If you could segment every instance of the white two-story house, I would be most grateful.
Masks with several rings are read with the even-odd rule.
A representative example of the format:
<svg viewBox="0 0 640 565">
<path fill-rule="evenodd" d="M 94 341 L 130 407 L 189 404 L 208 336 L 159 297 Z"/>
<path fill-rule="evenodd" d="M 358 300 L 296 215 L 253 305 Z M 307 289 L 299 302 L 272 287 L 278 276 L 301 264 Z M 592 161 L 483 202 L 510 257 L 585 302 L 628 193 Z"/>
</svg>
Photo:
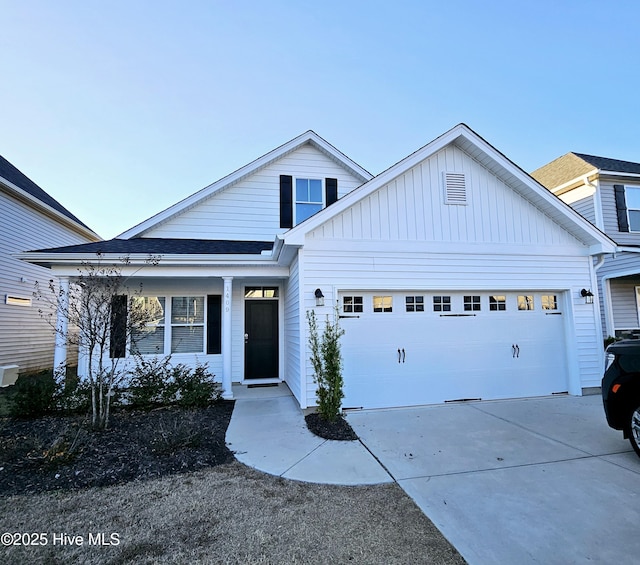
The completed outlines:
<svg viewBox="0 0 640 565">
<path fill-rule="evenodd" d="M 374 177 L 311 130 L 305 133 L 109 241 L 25 252 L 21 258 L 50 268 L 69 284 L 80 265 L 101 253 L 104 260 L 130 259 L 123 271 L 159 315 L 137 346 L 142 355 L 170 355 L 176 363 L 206 362 L 222 383 L 225 397 L 233 397 L 232 383 L 251 384 L 286 382 L 302 408 L 316 404 L 314 377 L 309 358 L 307 312 L 313 309 L 321 320 L 337 311 L 344 333 L 342 340 L 346 408 L 404 406 L 473 398 L 490 399 L 567 393 L 580 395 L 585 388 L 598 386 L 602 374 L 600 317 L 594 305 L 585 301 L 582 291 L 596 286 L 592 261 L 616 250 L 614 242 L 462 123 Z M 150 254 L 160 258 L 157 266 L 146 263 Z M 115 354 L 131 358 L 125 344 Z"/>
<path fill-rule="evenodd" d="M 603 336 L 624 337 L 640 334 L 640 163 L 631 162 L 577 153 L 569 153 L 532 172 L 533 177 L 586 218 L 618 244 L 618 251 L 613 255 L 608 255 L 594 265 L 598 282 L 597 293 L 600 297 Z"/>
</svg>

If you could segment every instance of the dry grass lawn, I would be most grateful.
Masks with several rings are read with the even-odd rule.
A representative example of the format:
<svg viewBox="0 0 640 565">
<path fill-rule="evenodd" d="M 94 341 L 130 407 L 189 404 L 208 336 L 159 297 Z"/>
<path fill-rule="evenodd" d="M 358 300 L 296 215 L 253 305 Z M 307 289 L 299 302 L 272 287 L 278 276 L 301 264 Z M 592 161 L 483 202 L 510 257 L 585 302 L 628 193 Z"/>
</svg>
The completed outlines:
<svg viewBox="0 0 640 565">
<path fill-rule="evenodd" d="M 254 563 L 291 564 L 300 563 L 459 564 L 465 561 L 396 484 L 359 487 L 344 487 L 293 482 L 261 473 L 236 462 L 196 472 L 108 487 L 4 497 L 0 498 L 0 532 L 45 533 L 48 545 L 25 547 L 0 547 L 0 563 L 14 564 L 49 563 L 159 564 L 172 563 Z M 88 545 L 89 534 L 104 533 L 108 543 L 112 534 L 117 534 L 118 545 Z M 83 546 L 53 544 L 55 533 L 82 537 Z"/>
</svg>

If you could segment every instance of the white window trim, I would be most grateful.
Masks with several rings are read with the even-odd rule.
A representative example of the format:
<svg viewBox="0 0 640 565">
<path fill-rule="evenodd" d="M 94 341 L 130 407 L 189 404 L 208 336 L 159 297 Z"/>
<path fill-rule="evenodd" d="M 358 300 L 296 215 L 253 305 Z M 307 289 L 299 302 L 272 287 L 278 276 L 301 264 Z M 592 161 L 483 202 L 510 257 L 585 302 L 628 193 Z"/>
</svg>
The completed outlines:
<svg viewBox="0 0 640 565">
<path fill-rule="evenodd" d="M 630 233 L 640 233 L 640 230 L 633 230 L 631 226 L 631 221 L 629 212 L 632 211 L 640 212 L 640 208 L 633 208 L 628 205 L 627 190 L 630 189 L 635 189 L 640 191 L 640 186 L 624 185 L 625 197 L 625 204 L 626 210 L 625 210 L 627 217 L 627 221 Z"/>
<path fill-rule="evenodd" d="M 293 188 L 292 186 L 293 194 L 293 225 L 296 226 L 300 223 L 297 217 L 297 204 L 318 204 L 318 202 L 300 201 L 297 198 L 297 180 L 317 180 L 321 182 L 321 195 L 320 210 L 323 210 L 326 206 L 326 197 L 325 178 L 316 178 L 308 176 L 301 176 L 299 177 L 293 177 Z"/>
</svg>

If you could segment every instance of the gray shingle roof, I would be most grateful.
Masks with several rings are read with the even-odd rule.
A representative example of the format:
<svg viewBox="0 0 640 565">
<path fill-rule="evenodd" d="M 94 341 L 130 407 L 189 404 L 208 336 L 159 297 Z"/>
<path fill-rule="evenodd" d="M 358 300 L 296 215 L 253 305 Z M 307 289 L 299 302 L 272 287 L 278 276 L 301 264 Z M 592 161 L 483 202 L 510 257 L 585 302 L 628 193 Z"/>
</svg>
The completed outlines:
<svg viewBox="0 0 640 565">
<path fill-rule="evenodd" d="M 115 239 L 91 243 L 37 250 L 35 252 L 59 253 L 116 254 L 126 255 L 131 254 L 145 254 L 158 255 L 171 254 L 186 255 L 259 254 L 263 251 L 272 249 L 274 242 L 260 241 L 212 240 L 190 239 L 136 238 L 130 239 Z"/>
<path fill-rule="evenodd" d="M 90 229 L 74 215 L 31 180 L 2 156 L 0 156 L 0 178 L 2 178 L 23 190 L 38 200 L 64 215 L 68 218 L 88 229 Z"/>
<path fill-rule="evenodd" d="M 585 175 L 595 169 L 615 172 L 640 174 L 640 163 L 626 161 L 571 152 L 562 156 L 532 172 L 531 176 L 541 184 L 550 190 Z"/>
</svg>

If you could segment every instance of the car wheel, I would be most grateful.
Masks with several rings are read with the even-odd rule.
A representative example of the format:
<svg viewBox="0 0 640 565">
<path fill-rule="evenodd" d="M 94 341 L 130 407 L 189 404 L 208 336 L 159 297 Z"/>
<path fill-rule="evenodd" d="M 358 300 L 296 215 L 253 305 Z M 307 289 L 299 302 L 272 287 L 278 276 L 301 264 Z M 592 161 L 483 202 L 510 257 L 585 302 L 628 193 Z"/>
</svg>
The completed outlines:
<svg viewBox="0 0 640 565">
<path fill-rule="evenodd" d="M 631 411 L 628 420 L 628 437 L 632 447 L 638 456 L 640 457 L 640 403 L 636 402 L 633 409 Z"/>
</svg>

